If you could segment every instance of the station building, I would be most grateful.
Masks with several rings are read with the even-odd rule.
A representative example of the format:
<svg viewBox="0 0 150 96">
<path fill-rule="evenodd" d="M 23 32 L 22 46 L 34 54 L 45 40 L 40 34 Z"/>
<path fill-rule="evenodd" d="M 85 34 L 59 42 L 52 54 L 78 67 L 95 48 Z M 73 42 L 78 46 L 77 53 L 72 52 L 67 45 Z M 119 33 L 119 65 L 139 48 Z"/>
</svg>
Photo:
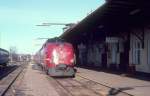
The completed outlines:
<svg viewBox="0 0 150 96">
<path fill-rule="evenodd" d="M 70 42 L 74 45 L 77 59 L 77 64 L 81 66 L 87 66 L 92 68 L 105 69 L 112 70 L 120 72 L 134 73 L 135 72 L 147 74 L 150 74 L 150 11 L 149 13 L 150 7 L 150 1 L 146 0 L 106 0 L 106 3 L 101 6 L 81 21 L 69 29 L 64 32 L 60 37 Z"/>
</svg>

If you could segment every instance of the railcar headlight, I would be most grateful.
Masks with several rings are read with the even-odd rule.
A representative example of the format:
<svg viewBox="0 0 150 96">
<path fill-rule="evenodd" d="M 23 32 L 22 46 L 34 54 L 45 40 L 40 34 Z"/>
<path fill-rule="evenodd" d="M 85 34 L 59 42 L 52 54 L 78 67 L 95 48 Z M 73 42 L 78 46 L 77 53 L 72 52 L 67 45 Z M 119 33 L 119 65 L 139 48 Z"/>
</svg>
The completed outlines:
<svg viewBox="0 0 150 96">
<path fill-rule="evenodd" d="M 76 63 L 76 57 L 74 53 L 74 58 L 73 58 L 69 61 L 72 63 Z"/>
<path fill-rule="evenodd" d="M 59 58 L 57 53 L 55 49 L 52 54 L 53 56 L 53 63 L 57 64 L 55 65 L 59 64 Z"/>
<path fill-rule="evenodd" d="M 74 58 L 70 60 L 71 63 L 75 62 L 74 61 Z"/>
</svg>

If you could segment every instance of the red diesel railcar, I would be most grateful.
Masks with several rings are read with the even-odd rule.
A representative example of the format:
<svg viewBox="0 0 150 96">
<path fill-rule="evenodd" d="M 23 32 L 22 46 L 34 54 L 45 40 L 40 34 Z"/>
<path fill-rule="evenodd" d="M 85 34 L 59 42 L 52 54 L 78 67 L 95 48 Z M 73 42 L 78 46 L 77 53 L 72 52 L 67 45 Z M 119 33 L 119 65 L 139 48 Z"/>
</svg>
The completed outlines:
<svg viewBox="0 0 150 96">
<path fill-rule="evenodd" d="M 57 38 L 52 38 L 54 39 L 48 39 L 41 49 L 40 50 L 35 56 L 35 61 L 40 64 L 47 73 L 48 75 L 53 76 L 74 76 L 75 74 L 74 63 L 75 65 L 75 57 L 74 50 L 72 44 L 69 43 L 64 41 Z"/>
</svg>

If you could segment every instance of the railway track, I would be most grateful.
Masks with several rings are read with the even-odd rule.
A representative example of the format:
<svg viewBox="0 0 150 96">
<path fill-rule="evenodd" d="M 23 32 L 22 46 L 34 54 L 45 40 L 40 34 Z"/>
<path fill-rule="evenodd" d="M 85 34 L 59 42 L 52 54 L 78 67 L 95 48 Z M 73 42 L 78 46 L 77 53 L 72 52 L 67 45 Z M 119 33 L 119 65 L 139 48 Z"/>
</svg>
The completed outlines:
<svg viewBox="0 0 150 96">
<path fill-rule="evenodd" d="M 16 67 L 15 71 L 14 69 L 13 72 L 9 72 L 9 74 L 4 78 L 0 81 L 0 96 L 5 96 L 6 95 L 13 84 L 22 72 L 25 66 L 25 64 L 20 65 L 17 69 Z"/>
<path fill-rule="evenodd" d="M 5 77 L 19 67 L 16 65 L 12 65 L 14 66 L 3 67 L 5 68 L 0 68 L 0 80 L 1 80 Z"/>
<path fill-rule="evenodd" d="M 74 78 L 56 78 L 54 79 L 50 77 L 47 78 L 50 79 L 51 84 L 52 83 L 56 90 L 59 94 L 61 96 L 104 96 L 102 95 L 100 94 L 102 93 L 97 92 L 84 84 L 81 82 L 80 82 Z"/>
<path fill-rule="evenodd" d="M 83 76 L 79 75 L 78 74 L 76 79 L 75 77 L 76 80 L 84 85 L 98 93 L 99 93 L 103 96 L 134 96 L 123 91 L 128 90 L 132 89 L 130 88 L 113 88 L 100 83 L 92 80 L 93 79 L 89 79 Z"/>
<path fill-rule="evenodd" d="M 103 96 L 101 94 L 88 87 L 82 83 L 72 78 L 67 78 L 65 79 L 56 79 L 56 81 L 70 94 L 68 95 L 75 96 Z"/>
<path fill-rule="evenodd" d="M 99 83 L 84 77 L 80 76 L 81 75 L 76 75 L 76 77 L 74 78 L 56 78 L 53 80 L 53 78 L 49 77 L 50 80 L 53 81 L 53 86 L 54 86 L 56 90 L 60 95 L 61 96 L 133 96 L 129 94 L 122 91 L 124 90 L 120 89 L 117 89 L 109 87 L 110 86 L 103 85 Z"/>
</svg>

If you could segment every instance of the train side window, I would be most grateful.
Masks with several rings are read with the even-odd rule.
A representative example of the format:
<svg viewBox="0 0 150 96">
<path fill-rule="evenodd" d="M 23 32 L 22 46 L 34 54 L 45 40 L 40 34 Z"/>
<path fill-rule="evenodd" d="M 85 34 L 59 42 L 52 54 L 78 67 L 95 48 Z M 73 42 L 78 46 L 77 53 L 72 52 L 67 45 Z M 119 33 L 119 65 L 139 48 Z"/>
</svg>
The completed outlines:
<svg viewBox="0 0 150 96">
<path fill-rule="evenodd" d="M 5 54 L 3 53 L 5 52 L 1 51 L 1 55 Z"/>
</svg>

